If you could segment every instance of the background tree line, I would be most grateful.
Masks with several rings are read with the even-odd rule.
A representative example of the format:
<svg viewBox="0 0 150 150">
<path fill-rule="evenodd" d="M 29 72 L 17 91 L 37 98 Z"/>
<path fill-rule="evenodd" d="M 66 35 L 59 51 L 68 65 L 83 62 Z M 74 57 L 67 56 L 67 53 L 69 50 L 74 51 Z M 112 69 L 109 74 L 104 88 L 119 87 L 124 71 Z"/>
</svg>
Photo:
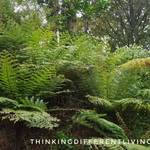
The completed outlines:
<svg viewBox="0 0 150 150">
<path fill-rule="evenodd" d="M 100 38 L 104 38 L 108 40 L 113 50 L 115 50 L 117 46 L 125 46 L 125 45 L 129 46 L 134 44 L 141 45 L 145 48 L 149 49 L 149 40 L 150 29 L 149 25 L 150 19 L 150 4 L 149 0 L 112 0 L 114 1 L 108 0 L 36 0 L 15 0 L 11 1 L 12 6 L 6 4 L 10 0 L 2 1 L 1 2 L 1 11 L 6 11 L 1 13 L 1 14 L 5 13 L 5 16 L 0 16 L 1 20 L 5 20 L 6 16 L 16 18 L 17 15 L 19 17 L 17 21 L 22 20 L 30 16 L 30 13 L 34 11 L 34 16 L 35 20 L 43 21 L 45 18 L 45 25 L 50 26 L 50 30 L 57 31 L 61 33 L 68 32 L 71 34 L 86 33 L 92 36 L 95 36 Z M 14 4 L 16 11 L 18 10 L 19 14 L 17 13 L 14 13 Z M 4 2 L 7 6 L 7 11 L 5 6 L 3 7 Z"/>
<path fill-rule="evenodd" d="M 135 44 L 142 45 L 147 48 L 149 48 L 149 39 L 150 29 L 149 25 L 150 17 L 150 4 L 149 0 L 112 0 L 114 1 L 106 0 L 65 0 L 51 1 L 49 0 L 45 1 L 39 0 L 37 3 L 42 4 L 46 3 L 48 8 L 49 8 L 50 12 L 46 12 L 49 22 L 53 21 L 52 17 L 57 20 L 55 23 L 55 27 L 60 28 L 62 32 L 67 31 L 73 33 L 84 32 L 96 36 L 100 37 L 107 36 L 112 46 L 113 50 L 118 46 L 123 46 L 127 45 L 129 46 Z M 61 15 L 60 13 L 61 10 Z"/>
</svg>

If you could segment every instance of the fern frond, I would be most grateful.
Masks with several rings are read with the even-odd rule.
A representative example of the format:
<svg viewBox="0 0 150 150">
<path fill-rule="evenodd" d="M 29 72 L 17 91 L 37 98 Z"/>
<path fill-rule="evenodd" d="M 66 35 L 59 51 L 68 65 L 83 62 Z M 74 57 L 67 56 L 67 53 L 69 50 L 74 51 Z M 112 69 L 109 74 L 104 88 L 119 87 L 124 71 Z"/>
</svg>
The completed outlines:
<svg viewBox="0 0 150 150">
<path fill-rule="evenodd" d="M 47 86 L 44 86 L 46 87 L 42 89 L 36 93 L 36 96 L 39 97 L 47 97 L 52 96 L 58 93 L 56 92 L 58 91 L 62 88 L 63 84 L 65 81 L 65 79 L 63 75 L 59 75 L 55 77 L 51 79 L 50 79 Z"/>
<path fill-rule="evenodd" d="M 26 88 L 28 88 L 28 92 L 31 94 L 35 93 L 34 92 L 39 90 L 39 91 L 49 84 L 48 83 L 49 79 L 51 79 L 51 77 L 55 76 L 56 71 L 55 70 L 54 68 L 49 68 L 51 69 L 47 68 L 44 68 L 42 69 L 38 68 L 41 70 L 39 70 L 33 74 L 32 75 L 30 79 L 29 79 L 27 83 L 28 87 Z"/>
<path fill-rule="evenodd" d="M 105 120 L 107 119 L 101 118 L 105 116 L 101 114 L 97 114 L 97 113 L 93 111 L 84 110 L 82 111 L 73 118 L 74 122 L 92 129 L 101 134 L 105 137 L 111 137 L 123 139 L 127 139 L 127 138 L 122 128 L 121 128 L 117 125 L 112 122 Z"/>
<path fill-rule="evenodd" d="M 87 97 L 89 102 L 90 102 L 96 106 L 111 110 L 112 108 L 113 110 L 113 105 L 112 104 L 109 100 L 100 98 L 99 97 L 87 95 L 86 97 Z"/>
<path fill-rule="evenodd" d="M 18 102 L 8 98 L 2 97 L 0 97 L 0 108 L 14 108 L 18 107 L 19 103 L 18 105 Z"/>
<path fill-rule="evenodd" d="M 3 91 L 5 94 L 16 95 L 18 90 L 17 85 L 17 64 L 15 59 L 7 52 L 3 52 L 2 54 L 1 52 L 0 59 L 0 87 Z"/>
<path fill-rule="evenodd" d="M 18 109 L 29 110 L 46 111 L 47 110 L 47 106 L 46 105 L 43 101 L 44 100 L 36 99 L 33 97 L 32 96 L 29 100 L 29 98 L 21 99 L 19 100 L 19 104 Z"/>
<path fill-rule="evenodd" d="M 26 99 L 13 100 L 8 98 L 2 97 L 0 97 L 0 106 L 1 110 L 3 108 L 11 108 L 16 110 L 20 109 L 19 110 L 21 109 L 24 110 L 28 111 L 26 110 L 32 111 L 30 110 L 35 111 L 46 111 L 47 109 L 46 105 L 43 101 L 43 100 L 31 98 L 32 99 L 24 98 Z"/>
<path fill-rule="evenodd" d="M 128 109 L 128 108 L 138 111 L 150 112 L 150 102 L 149 101 L 145 101 L 141 99 L 131 98 L 128 98 L 124 99 L 116 101 L 115 102 L 114 104 L 116 108 L 124 110 Z"/>
<path fill-rule="evenodd" d="M 36 128 L 49 129 L 49 130 L 53 129 L 53 128 L 58 126 L 57 122 L 59 121 L 59 120 L 53 117 L 47 113 L 46 112 L 32 111 L 19 110 L 7 109 L 3 109 L 0 113 L 2 120 L 8 120 L 14 123 L 17 123 L 22 122 L 27 126 L 31 128 L 33 127 Z"/>
<path fill-rule="evenodd" d="M 27 96 L 38 95 L 38 96 L 43 94 L 45 91 L 45 94 L 47 90 L 48 93 L 52 92 L 60 86 L 61 86 L 62 82 L 64 81 L 64 77 L 60 75 L 61 76 L 57 76 L 55 67 L 51 66 L 49 67 L 45 67 L 41 69 L 39 67 L 39 70 L 35 72 L 32 73 L 30 78 L 26 81 L 26 92 L 25 92 Z"/>
</svg>

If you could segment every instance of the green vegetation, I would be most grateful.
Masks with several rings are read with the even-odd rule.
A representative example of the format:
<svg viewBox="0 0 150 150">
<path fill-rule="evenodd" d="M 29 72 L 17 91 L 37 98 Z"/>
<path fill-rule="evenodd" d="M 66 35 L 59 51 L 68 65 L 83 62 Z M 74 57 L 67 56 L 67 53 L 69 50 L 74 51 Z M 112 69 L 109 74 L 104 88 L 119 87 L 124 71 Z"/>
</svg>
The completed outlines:
<svg viewBox="0 0 150 150">
<path fill-rule="evenodd" d="M 63 1 L 39 0 L 33 0 L 29 1 L 25 0 L 1 0 L 0 3 L 0 118 L 1 124 L 9 125 L 17 131 L 19 126 L 20 138 L 21 140 L 16 149 L 21 150 L 23 145 L 26 150 L 31 149 L 26 140 L 24 129 L 35 129 L 43 135 L 46 131 L 50 137 L 60 139 L 101 139 L 105 140 L 114 139 L 114 140 L 121 139 L 125 141 L 133 139 L 150 139 L 150 76 L 149 23 L 150 17 L 149 2 L 139 0 L 138 5 L 136 0 L 130 0 L 125 2 L 122 0 L 109 1 L 105 0 L 94 1 L 80 0 L 74 1 L 67 0 Z M 132 144 L 97 144 L 91 143 L 87 145 L 47 145 L 47 150 L 51 148 L 55 150 L 81 150 L 79 149 L 92 150 L 149 150 L 149 144 L 140 145 Z M 113 20 L 109 19 L 113 14 Z M 4 144 L 0 142 L 0 147 Z"/>
</svg>

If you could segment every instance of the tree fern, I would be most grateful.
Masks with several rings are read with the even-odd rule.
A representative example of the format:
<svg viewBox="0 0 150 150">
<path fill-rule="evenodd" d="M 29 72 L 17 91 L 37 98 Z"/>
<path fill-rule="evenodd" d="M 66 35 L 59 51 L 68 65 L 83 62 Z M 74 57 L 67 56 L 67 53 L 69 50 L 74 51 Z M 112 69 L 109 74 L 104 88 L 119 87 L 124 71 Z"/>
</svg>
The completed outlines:
<svg viewBox="0 0 150 150">
<path fill-rule="evenodd" d="M 73 120 L 74 120 L 74 122 L 87 127 L 90 128 L 91 128 L 100 134 L 105 137 L 111 137 L 123 139 L 127 139 L 127 138 L 122 128 L 121 128 L 117 125 L 101 117 L 104 117 L 104 115 L 95 113 L 94 111 L 89 111 L 83 110 L 85 111 L 82 111 L 78 114 L 77 115 Z"/>
</svg>

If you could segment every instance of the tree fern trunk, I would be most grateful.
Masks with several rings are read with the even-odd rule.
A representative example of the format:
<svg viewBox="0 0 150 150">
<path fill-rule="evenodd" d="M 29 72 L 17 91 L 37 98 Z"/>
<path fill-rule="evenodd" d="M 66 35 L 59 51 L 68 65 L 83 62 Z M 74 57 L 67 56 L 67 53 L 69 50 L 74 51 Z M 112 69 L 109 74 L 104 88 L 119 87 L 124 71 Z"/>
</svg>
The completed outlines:
<svg viewBox="0 0 150 150">
<path fill-rule="evenodd" d="M 17 124 L 16 127 L 16 141 L 14 142 L 16 142 L 15 146 L 15 150 L 22 150 L 23 148 L 23 129 L 21 125 L 19 124 Z"/>
</svg>

